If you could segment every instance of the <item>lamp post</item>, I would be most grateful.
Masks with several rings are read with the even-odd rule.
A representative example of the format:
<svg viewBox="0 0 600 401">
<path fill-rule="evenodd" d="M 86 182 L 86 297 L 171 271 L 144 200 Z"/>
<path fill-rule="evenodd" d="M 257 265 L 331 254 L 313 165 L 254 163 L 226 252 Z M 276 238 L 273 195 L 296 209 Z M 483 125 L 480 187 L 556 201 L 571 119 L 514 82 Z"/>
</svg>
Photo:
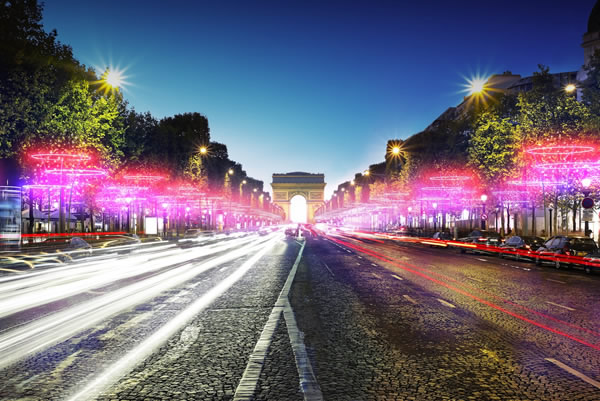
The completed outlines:
<svg viewBox="0 0 600 401">
<path fill-rule="evenodd" d="M 486 194 L 482 194 L 480 198 L 482 202 L 482 206 L 481 225 L 481 229 L 484 230 L 486 229 L 486 221 L 487 217 L 485 213 L 486 213 L 486 206 L 485 202 L 486 202 L 488 198 Z"/>
<path fill-rule="evenodd" d="M 433 229 L 434 227 L 434 232 L 438 231 L 437 230 L 437 203 L 434 202 L 432 205 L 434 210 L 434 224 Z"/>
</svg>

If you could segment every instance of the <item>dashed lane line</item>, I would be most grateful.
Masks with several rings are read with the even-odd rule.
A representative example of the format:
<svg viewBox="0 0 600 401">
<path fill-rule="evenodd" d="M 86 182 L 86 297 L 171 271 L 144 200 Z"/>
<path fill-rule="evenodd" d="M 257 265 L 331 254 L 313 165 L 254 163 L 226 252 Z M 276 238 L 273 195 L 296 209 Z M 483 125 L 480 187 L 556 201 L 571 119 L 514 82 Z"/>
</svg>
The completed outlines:
<svg viewBox="0 0 600 401">
<path fill-rule="evenodd" d="M 576 309 L 566 306 L 549 301 L 547 301 L 545 302 L 551 305 L 565 309 L 571 311 L 575 311 Z"/>
<path fill-rule="evenodd" d="M 455 305 L 444 300 L 439 298 L 436 298 L 440 303 L 446 306 L 451 308 L 455 308 Z"/>
<path fill-rule="evenodd" d="M 408 301 L 416 305 L 418 304 L 418 302 L 408 295 L 403 295 L 404 298 Z"/>
<path fill-rule="evenodd" d="M 292 348 L 300 381 L 300 387 L 304 395 L 304 399 L 308 401 L 323 401 L 321 390 L 315 377 L 303 340 L 303 337 L 298 329 L 292 308 L 288 296 L 305 246 L 304 242 L 275 304 L 267 322 L 251 355 L 243 375 L 236 389 L 233 399 L 235 401 L 249 401 L 254 400 L 259 379 L 275 331 L 282 313 L 286 323 L 288 334 Z"/>
<path fill-rule="evenodd" d="M 545 360 L 550 362 L 563 369 L 564 370 L 577 377 L 597 388 L 600 389 L 600 382 L 597 381 L 578 371 L 559 361 L 555 359 L 551 358 L 545 358 Z"/>
<path fill-rule="evenodd" d="M 322 262 L 324 266 L 328 271 L 331 275 L 333 277 L 335 277 L 334 273 L 331 270 L 328 265 L 324 262 Z"/>
<path fill-rule="evenodd" d="M 391 275 L 391 276 L 396 279 L 401 281 L 405 280 L 404 279 L 394 274 Z"/>
<path fill-rule="evenodd" d="M 567 283 L 559 280 L 551 279 L 545 279 L 548 281 L 554 282 L 562 284 L 566 284 Z"/>
<path fill-rule="evenodd" d="M 483 262 L 487 262 L 489 260 L 481 258 L 475 258 L 478 260 Z"/>
<path fill-rule="evenodd" d="M 482 283 L 484 281 L 482 280 L 477 278 L 471 277 L 467 277 L 468 279 Z"/>
<path fill-rule="evenodd" d="M 378 265 L 374 263 L 371 263 L 372 266 L 377 267 L 378 267 Z"/>
<path fill-rule="evenodd" d="M 358 258 L 362 259 L 363 257 L 359 255 L 358 254 Z"/>
<path fill-rule="evenodd" d="M 376 273 L 371 273 L 375 278 L 379 279 L 383 278 L 378 274 Z"/>
</svg>

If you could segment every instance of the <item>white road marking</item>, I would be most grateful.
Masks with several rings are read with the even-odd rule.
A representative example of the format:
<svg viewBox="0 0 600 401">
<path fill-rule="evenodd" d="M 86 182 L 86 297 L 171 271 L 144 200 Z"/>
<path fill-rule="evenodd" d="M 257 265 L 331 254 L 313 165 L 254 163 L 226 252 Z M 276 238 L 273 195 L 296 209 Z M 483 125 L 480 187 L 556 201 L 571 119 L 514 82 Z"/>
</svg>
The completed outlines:
<svg viewBox="0 0 600 401">
<path fill-rule="evenodd" d="M 487 259 L 479 258 L 475 258 L 478 260 L 483 262 L 487 262 Z"/>
<path fill-rule="evenodd" d="M 393 274 L 392 276 L 391 274 L 392 277 L 398 280 L 402 281 L 404 279 L 398 276 Z"/>
<path fill-rule="evenodd" d="M 303 243 L 293 266 L 289 274 L 254 350 L 249 359 L 247 366 L 235 392 L 233 400 L 243 400 L 248 401 L 253 400 L 258 382 L 273 336 L 278 324 L 281 314 L 283 314 L 288 329 L 288 333 L 293 351 L 300 380 L 300 387 L 304 394 L 304 400 L 319 401 L 323 399 L 320 388 L 313 373 L 311 364 L 308 357 L 302 337 L 297 326 L 288 296 L 299 264 L 301 259 L 305 244 Z"/>
<path fill-rule="evenodd" d="M 404 298 L 410 302 L 416 305 L 418 304 L 418 302 L 408 295 L 403 295 Z"/>
<path fill-rule="evenodd" d="M 442 299 L 438 298 L 437 299 L 438 301 L 444 305 L 451 308 L 455 308 L 455 305 L 452 304 Z"/>
<path fill-rule="evenodd" d="M 531 271 L 531 269 L 520 266 L 511 265 L 511 267 L 518 269 L 520 269 L 526 271 Z"/>
<path fill-rule="evenodd" d="M 545 360 L 550 362 L 565 370 L 575 376 L 590 384 L 595 387 L 600 389 L 600 382 L 597 381 L 578 371 L 559 361 L 555 359 L 551 358 L 545 358 Z"/>
<path fill-rule="evenodd" d="M 360 266 L 361 264 L 362 263 L 358 263 L 357 261 L 356 265 Z"/>
<path fill-rule="evenodd" d="M 371 263 L 372 266 L 377 267 L 378 267 L 378 265 L 374 263 Z"/>
<path fill-rule="evenodd" d="M 554 306 L 558 307 L 563 308 L 570 311 L 575 311 L 576 309 L 566 306 L 555 303 L 550 301 L 546 301 L 546 303 L 547 303 Z"/>
<path fill-rule="evenodd" d="M 372 275 L 378 279 L 381 279 L 382 277 L 376 273 L 371 273 Z"/>
<path fill-rule="evenodd" d="M 349 253 L 351 253 L 351 251 L 349 250 L 345 250 Z"/>
<path fill-rule="evenodd" d="M 566 284 L 567 283 L 559 280 L 549 279 L 545 279 L 548 281 L 554 282 L 562 284 Z"/>
<path fill-rule="evenodd" d="M 469 277 L 467 277 L 468 279 L 479 282 L 483 282 L 483 281 L 477 278 Z"/>
<path fill-rule="evenodd" d="M 326 263 L 322 262 L 326 269 L 328 270 L 332 277 L 335 277 L 334 273 L 331 270 Z"/>
</svg>

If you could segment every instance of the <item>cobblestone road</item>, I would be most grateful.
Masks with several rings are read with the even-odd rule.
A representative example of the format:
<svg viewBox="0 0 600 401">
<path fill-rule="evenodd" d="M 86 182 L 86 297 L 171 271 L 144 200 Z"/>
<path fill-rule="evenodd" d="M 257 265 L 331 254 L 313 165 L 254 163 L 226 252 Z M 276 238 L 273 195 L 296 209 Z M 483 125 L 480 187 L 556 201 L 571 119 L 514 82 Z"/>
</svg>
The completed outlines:
<svg viewBox="0 0 600 401">
<path fill-rule="evenodd" d="M 64 400 L 74 396 L 78 399 L 121 400 L 221 400 L 232 399 L 253 350 L 300 249 L 300 244 L 294 240 L 272 239 L 273 244 L 237 281 L 183 325 L 179 326 L 166 338 L 154 338 L 197 302 L 236 275 L 251 258 L 253 253 L 221 263 L 150 298 L 107 318 L 87 329 L 80 330 L 72 336 L 7 366 L 2 372 L 5 378 L 0 385 L 0 398 L 8 400 Z M 282 316 L 273 337 L 262 374 L 257 378 L 256 399 L 303 399 L 285 322 Z M 146 358 L 133 355 L 144 343 L 155 340 L 157 345 Z M 123 289 L 136 282 L 135 277 L 125 283 L 113 284 L 114 288 L 105 288 L 106 293 L 93 290 L 99 296 Z M 201 265 L 221 257 L 228 252 L 222 252 L 192 263 Z M 68 299 L 76 305 L 91 301 L 86 297 L 79 294 Z M 124 375 L 115 378 L 110 375 L 111 370 L 123 371 Z M 34 322 L 44 317 L 34 308 Z M 69 305 L 63 305 L 56 313 L 70 310 Z M 21 324 L 31 324 L 21 315 Z M 93 381 L 98 381 L 95 387 L 86 388 Z M 127 360 L 131 358 L 131 368 L 127 369 Z M 146 273 L 140 280 L 148 279 Z"/>
<path fill-rule="evenodd" d="M 461 255 L 453 251 L 375 242 L 356 238 L 333 237 L 329 240 L 322 238 L 309 240 L 292 292 L 292 304 L 314 361 L 316 375 L 325 399 L 338 400 L 446 400 L 600 400 L 600 389 L 564 369 L 568 366 L 592 379 L 600 379 L 598 339 L 600 333 L 597 308 L 589 306 L 598 305 L 598 277 L 587 277 L 576 273 L 555 271 L 480 255 Z M 546 301 L 569 308 L 556 307 Z"/>
<path fill-rule="evenodd" d="M 306 242 L 280 238 L 267 239 L 256 236 L 236 243 L 224 241 L 189 249 L 170 248 L 165 255 L 155 251 L 147 260 L 141 255 L 126 256 L 125 261 L 146 260 L 143 271 L 128 271 L 134 267 L 82 265 L 59 270 L 28 276 L 31 287 L 20 285 L 21 281 L 0 277 L 0 313 L 8 300 L 19 301 L 19 311 L 0 315 L 0 345 L 3 380 L 0 384 L 1 400 L 61 400 L 65 399 L 132 400 L 321 400 L 379 400 L 600 400 L 600 323 L 598 315 L 600 275 L 590 276 L 491 257 L 401 243 L 372 241 L 356 236 L 309 237 Z M 63 290 L 62 296 L 44 295 L 44 277 Z M 284 285 L 299 260 L 288 303 Z M 84 311 L 57 325 L 54 320 L 79 308 Z M 259 371 L 252 377 L 251 360 L 259 355 Z M 239 382 L 250 385 L 252 396 L 244 397 Z M 38 350 L 26 350 L 29 344 L 37 344 Z M 112 281 L 101 273 L 115 274 Z M 100 303 L 108 296 L 114 303 Z M 97 285 L 89 284 L 88 277 L 93 277 Z"/>
</svg>

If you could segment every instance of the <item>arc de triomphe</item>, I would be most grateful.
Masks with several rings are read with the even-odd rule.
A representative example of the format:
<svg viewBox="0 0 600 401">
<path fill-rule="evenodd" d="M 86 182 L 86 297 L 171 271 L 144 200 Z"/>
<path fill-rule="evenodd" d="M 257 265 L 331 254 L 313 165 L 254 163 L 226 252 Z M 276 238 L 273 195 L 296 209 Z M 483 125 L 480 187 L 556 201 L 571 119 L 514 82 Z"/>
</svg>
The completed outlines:
<svg viewBox="0 0 600 401">
<path fill-rule="evenodd" d="M 324 202 L 324 189 L 326 185 L 324 178 L 324 174 L 314 174 L 302 172 L 292 172 L 284 174 L 273 174 L 271 184 L 273 191 L 273 202 L 280 206 L 284 210 L 286 217 L 286 221 L 290 221 L 290 201 L 294 196 L 299 195 L 306 199 L 307 207 L 307 223 L 314 223 L 314 215 L 316 211 Z"/>
</svg>

